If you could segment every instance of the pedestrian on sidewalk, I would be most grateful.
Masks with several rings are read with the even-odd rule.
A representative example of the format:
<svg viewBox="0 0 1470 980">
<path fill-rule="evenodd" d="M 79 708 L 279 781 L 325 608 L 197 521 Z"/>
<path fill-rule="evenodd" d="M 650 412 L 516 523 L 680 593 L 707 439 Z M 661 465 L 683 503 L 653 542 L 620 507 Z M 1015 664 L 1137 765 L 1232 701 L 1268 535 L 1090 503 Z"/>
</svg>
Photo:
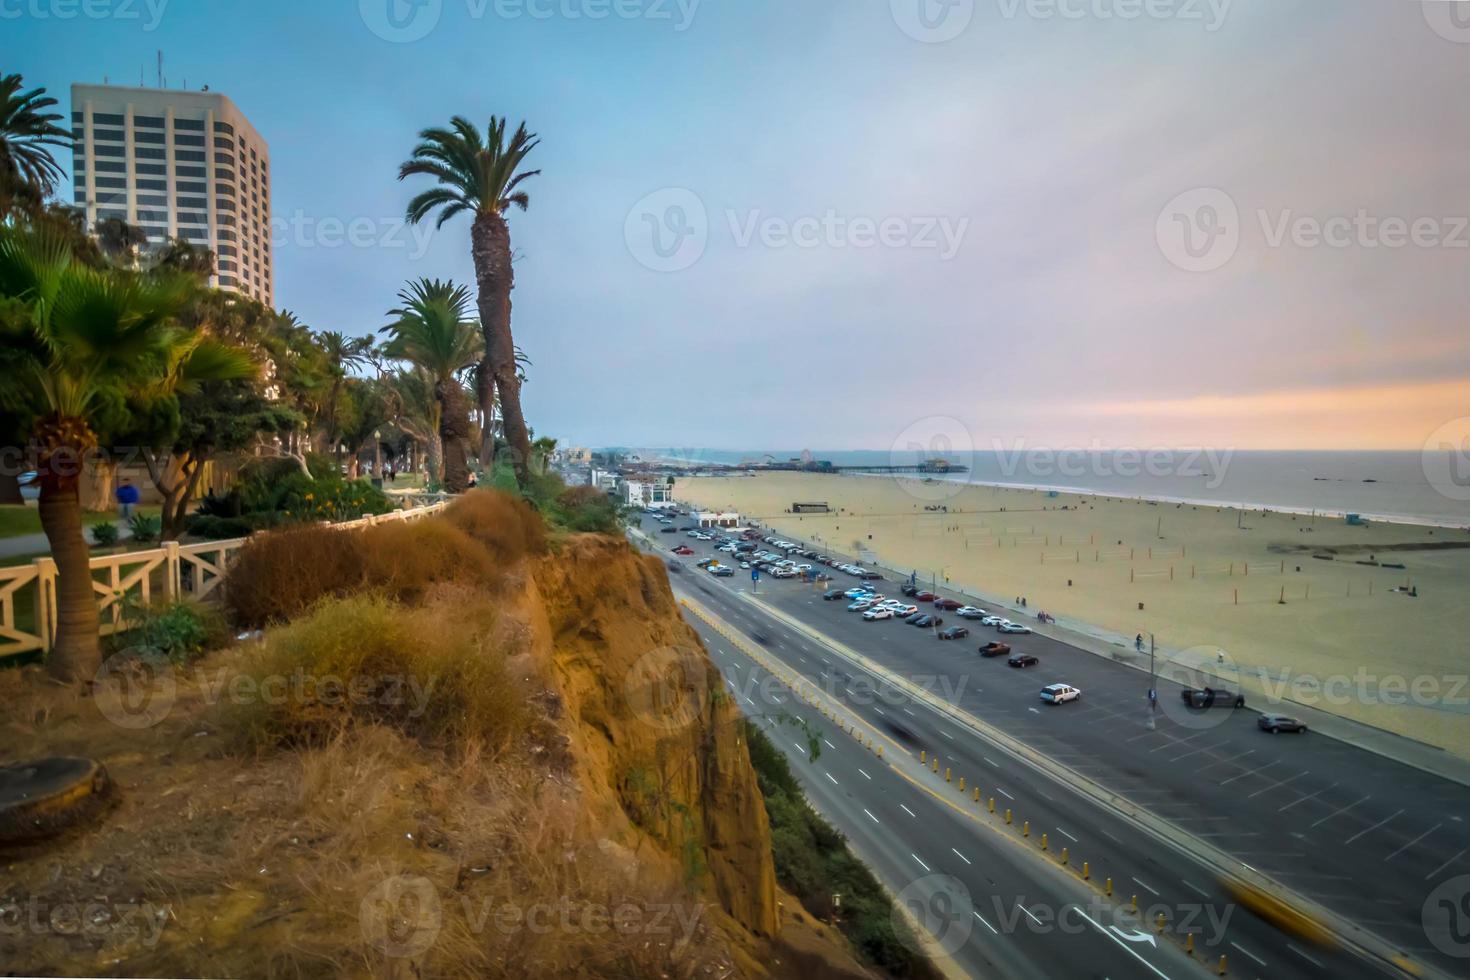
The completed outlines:
<svg viewBox="0 0 1470 980">
<path fill-rule="evenodd" d="M 118 505 L 119 517 L 124 521 L 130 520 L 134 507 L 138 504 L 140 497 L 138 489 L 128 478 L 123 478 L 116 490 L 115 495 Z"/>
</svg>

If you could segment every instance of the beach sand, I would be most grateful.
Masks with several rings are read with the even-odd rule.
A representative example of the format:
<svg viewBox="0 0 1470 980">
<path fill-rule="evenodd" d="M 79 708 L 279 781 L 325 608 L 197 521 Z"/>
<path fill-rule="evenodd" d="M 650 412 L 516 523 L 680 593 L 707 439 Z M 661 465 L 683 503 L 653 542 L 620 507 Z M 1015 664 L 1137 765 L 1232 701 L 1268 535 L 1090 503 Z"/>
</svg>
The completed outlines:
<svg viewBox="0 0 1470 980">
<path fill-rule="evenodd" d="M 742 517 L 851 555 L 869 549 L 884 566 L 916 570 L 918 578 L 993 596 L 1026 597 L 1028 614 L 1045 609 L 1067 624 L 1083 623 L 1126 638 L 1153 633 L 1173 664 L 1213 664 L 1228 680 L 1238 676 L 1253 704 L 1262 705 L 1261 693 L 1290 699 L 1470 756 L 1470 532 L 1399 524 L 1347 525 L 1343 519 L 940 482 L 914 478 L 778 473 L 753 476 L 680 479 L 676 497 L 705 509 L 739 511 Z M 789 514 L 794 502 L 827 502 L 837 514 Z M 1370 557 L 1407 566 L 1400 570 L 1366 565 Z M 1393 590 L 1416 586 L 1418 598 Z"/>
</svg>

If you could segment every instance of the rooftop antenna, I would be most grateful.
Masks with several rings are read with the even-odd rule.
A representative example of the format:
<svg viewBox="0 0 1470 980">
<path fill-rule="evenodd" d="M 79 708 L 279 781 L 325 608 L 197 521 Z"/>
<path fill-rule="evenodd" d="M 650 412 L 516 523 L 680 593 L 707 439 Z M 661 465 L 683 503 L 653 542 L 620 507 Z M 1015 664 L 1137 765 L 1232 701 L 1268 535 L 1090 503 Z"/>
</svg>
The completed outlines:
<svg viewBox="0 0 1470 980">
<path fill-rule="evenodd" d="M 158 88 L 164 88 L 163 62 L 163 54 L 160 48 L 157 52 L 157 62 Z"/>
</svg>

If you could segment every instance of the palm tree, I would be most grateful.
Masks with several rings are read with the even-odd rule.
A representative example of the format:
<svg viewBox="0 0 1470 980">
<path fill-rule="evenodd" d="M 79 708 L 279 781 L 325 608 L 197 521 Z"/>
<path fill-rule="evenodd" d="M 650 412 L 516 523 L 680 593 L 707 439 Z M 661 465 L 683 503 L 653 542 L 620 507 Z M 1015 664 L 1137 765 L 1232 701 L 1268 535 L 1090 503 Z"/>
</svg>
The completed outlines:
<svg viewBox="0 0 1470 980">
<path fill-rule="evenodd" d="M 178 277 L 147 277 L 83 267 L 75 262 L 63 241 L 0 227 L 0 297 L 21 315 L 0 318 L 0 349 L 4 349 L 7 370 L 0 372 L 1 401 L 23 404 L 34 419 L 31 436 L 38 448 L 39 514 L 57 569 L 55 642 L 47 665 L 56 676 L 70 680 L 90 678 L 100 666 L 99 615 L 82 527 L 76 460 L 97 446 L 97 431 L 108 407 L 128 398 L 158 398 L 194 388 L 199 381 L 249 378 L 257 369 L 246 353 L 177 326 L 176 317 L 188 305 L 193 283 Z"/>
<path fill-rule="evenodd" d="M 339 443 L 340 423 L 337 417 L 338 402 L 343 385 L 351 369 L 364 363 L 367 353 L 372 347 L 371 337 L 349 338 L 337 331 L 326 331 L 318 335 L 318 342 L 325 357 L 330 381 L 322 411 L 323 421 L 323 451 L 335 452 Z"/>
<path fill-rule="evenodd" d="M 44 87 L 22 92 L 22 76 L 17 73 L 0 77 L 0 220 L 19 207 L 36 208 L 54 189 L 62 173 L 47 146 L 70 148 L 72 143 L 71 133 L 55 124 L 64 117 L 59 113 L 43 111 L 58 104 L 56 99 L 46 96 Z"/>
<path fill-rule="evenodd" d="M 415 442 L 423 446 L 429 471 L 437 480 L 440 470 L 441 453 L 437 419 L 439 413 L 434 391 L 436 382 L 423 369 L 415 366 L 392 375 L 391 382 L 395 412 L 392 423 Z"/>
<path fill-rule="evenodd" d="M 530 198 L 518 185 L 541 171 L 519 169 L 539 141 L 522 122 L 507 143 L 505 117 L 491 117 L 485 138 L 465 117 L 454 116 L 449 127 L 424 129 L 410 159 L 400 166 L 399 179 L 425 174 L 438 180 L 438 186 L 417 194 L 408 204 L 407 219 L 416 224 L 438 210 L 437 228 L 461 212 L 472 213 L 471 246 L 478 290 L 478 306 L 484 338 L 483 366 L 476 389 L 482 418 L 488 419 L 497 396 L 519 487 L 524 491 L 529 485 L 530 438 L 522 408 L 511 327 L 511 293 L 514 287 L 510 235 L 505 213 L 513 205 L 526 211 Z M 482 434 L 481 463 L 492 457 L 493 438 L 487 425 Z"/>
<path fill-rule="evenodd" d="M 459 493 L 469 488 L 466 455 L 469 420 L 459 373 L 473 365 L 483 352 L 482 338 L 470 314 L 470 295 L 468 289 L 453 282 L 423 279 L 408 283 L 398 296 L 402 306 L 388 313 L 397 319 L 382 330 L 391 335 L 386 347 L 388 355 L 408 361 L 423 369 L 433 380 L 436 409 L 435 428 L 440 438 L 443 470 L 441 479 L 446 492 Z"/>
</svg>

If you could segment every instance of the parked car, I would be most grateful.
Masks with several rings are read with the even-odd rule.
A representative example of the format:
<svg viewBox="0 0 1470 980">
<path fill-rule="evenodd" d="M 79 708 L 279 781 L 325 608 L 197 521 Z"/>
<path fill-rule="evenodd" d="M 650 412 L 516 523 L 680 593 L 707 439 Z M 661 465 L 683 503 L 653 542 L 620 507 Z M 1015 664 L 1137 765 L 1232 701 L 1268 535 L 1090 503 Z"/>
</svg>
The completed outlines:
<svg viewBox="0 0 1470 980">
<path fill-rule="evenodd" d="M 847 611 L 854 611 L 861 612 L 869 609 L 876 604 L 876 600 L 870 597 L 868 598 L 861 598 L 854 601 L 847 607 Z"/>
<path fill-rule="evenodd" d="M 947 611 L 956 611 L 963 607 L 963 604 L 956 600 L 947 598 L 940 598 L 933 601 L 933 604 L 936 609 Z"/>
<path fill-rule="evenodd" d="M 1034 655 L 1028 654 L 1016 654 L 1007 659 L 1008 666 L 1015 668 L 1027 668 L 1039 664 L 1039 658 Z"/>
<path fill-rule="evenodd" d="M 826 601 L 832 601 L 841 599 L 845 597 L 845 591 L 838 589 L 831 589 L 825 592 L 824 591 L 822 598 Z"/>
<path fill-rule="evenodd" d="M 985 610 L 971 606 L 963 606 L 955 611 L 959 617 L 967 619 L 984 619 L 988 614 Z"/>
<path fill-rule="evenodd" d="M 996 641 L 992 641 L 980 647 L 978 651 L 980 655 L 985 658 L 989 658 L 1009 655 L 1012 649 L 1009 644 Z"/>
<path fill-rule="evenodd" d="M 1033 632 L 1031 628 L 1023 624 L 1006 621 L 999 624 L 998 628 L 999 632 L 1007 634 L 1030 634 Z"/>
<path fill-rule="evenodd" d="M 858 577 L 864 580 L 882 580 L 882 574 L 873 570 L 866 570 L 860 569 L 858 573 Z"/>
<path fill-rule="evenodd" d="M 940 617 L 935 616 L 931 614 L 924 613 L 905 621 L 915 626 L 921 628 L 937 628 L 942 625 L 943 621 Z"/>
<path fill-rule="evenodd" d="M 1058 704 L 1080 698 L 1081 691 L 1069 685 L 1059 683 L 1046 686 L 1040 693 L 1040 698 L 1043 702 Z"/>
<path fill-rule="evenodd" d="M 673 553 L 682 556 L 688 556 L 694 554 L 693 549 L 692 549 L 685 545 L 679 545 L 672 549 Z"/>
<path fill-rule="evenodd" d="M 1200 689 L 1187 688 L 1181 691 L 1181 698 L 1186 705 L 1195 708 L 1209 708 L 1213 707 L 1232 708 L 1243 708 L 1246 704 L 1243 695 L 1220 689 L 1205 687 Z"/>
<path fill-rule="evenodd" d="M 969 636 L 969 632 L 968 628 L 961 626 L 954 626 L 941 630 L 938 635 L 939 640 L 955 640 L 962 639 Z"/>
<path fill-rule="evenodd" d="M 916 611 L 916 612 L 905 617 L 903 621 L 907 624 L 914 625 L 920 618 L 927 618 L 927 614 L 921 613 Z"/>
<path fill-rule="evenodd" d="M 1284 715 L 1263 713 L 1258 717 L 1257 722 L 1259 728 L 1274 734 L 1282 732 L 1306 733 L 1308 729 L 1305 723 L 1293 717 Z"/>
<path fill-rule="evenodd" d="M 674 533 L 676 529 L 671 526 L 663 526 L 659 528 L 660 533 Z"/>
<path fill-rule="evenodd" d="M 922 590 L 911 596 L 915 601 L 921 603 L 932 602 L 941 597 L 930 591 Z"/>
<path fill-rule="evenodd" d="M 917 586 L 910 584 L 904 584 L 901 588 L 901 594 L 907 597 L 913 597 L 917 595 L 919 591 Z"/>
<path fill-rule="evenodd" d="M 895 615 L 904 618 L 919 614 L 919 610 L 917 606 L 903 602 L 899 600 L 895 600 L 894 609 Z"/>
<path fill-rule="evenodd" d="M 883 606 L 877 606 L 863 612 L 862 616 L 865 621 L 871 621 L 884 620 L 893 618 L 893 612 L 891 608 Z"/>
<path fill-rule="evenodd" d="M 987 615 L 981 619 L 981 625 L 989 627 L 996 627 L 1006 621 L 1003 617 L 992 615 Z"/>
<path fill-rule="evenodd" d="M 734 570 L 732 567 L 723 565 L 710 570 L 716 577 L 730 577 L 734 575 Z"/>
<path fill-rule="evenodd" d="M 861 597 L 872 595 L 872 591 L 865 587 L 854 587 L 844 591 L 843 594 L 847 599 L 857 599 Z"/>
</svg>

